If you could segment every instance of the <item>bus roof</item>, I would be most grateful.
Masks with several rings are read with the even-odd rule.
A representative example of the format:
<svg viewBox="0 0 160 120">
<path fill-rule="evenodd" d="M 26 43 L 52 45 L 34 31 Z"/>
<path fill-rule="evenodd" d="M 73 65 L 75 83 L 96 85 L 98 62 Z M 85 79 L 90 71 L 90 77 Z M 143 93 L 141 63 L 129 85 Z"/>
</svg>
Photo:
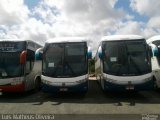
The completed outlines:
<svg viewBox="0 0 160 120">
<path fill-rule="evenodd" d="M 84 37 L 55 37 L 57 38 L 50 39 L 45 42 L 48 43 L 57 43 L 70 42 L 86 42 L 90 39 L 88 39 Z"/>
<path fill-rule="evenodd" d="M 154 36 L 146 40 L 148 44 L 149 43 L 150 43 L 157 40 L 160 40 L 160 35 L 155 35 L 157 36 Z"/>
<path fill-rule="evenodd" d="M 139 35 L 112 35 L 110 36 L 106 36 L 102 37 L 101 41 L 111 41 L 124 40 L 134 40 L 139 39 L 143 39 L 145 38 Z"/>
<path fill-rule="evenodd" d="M 19 39 L 0 39 L 0 42 L 26 42 L 24 41 L 29 42 L 33 42 L 41 46 L 42 46 L 42 45 L 32 40 Z"/>
<path fill-rule="evenodd" d="M 18 39 L 0 39 L 0 42 L 6 41 L 6 42 L 8 41 L 12 42 L 10 41 L 14 42 L 18 42 L 23 41 L 21 42 L 26 41 L 33 41 L 31 40 Z"/>
</svg>

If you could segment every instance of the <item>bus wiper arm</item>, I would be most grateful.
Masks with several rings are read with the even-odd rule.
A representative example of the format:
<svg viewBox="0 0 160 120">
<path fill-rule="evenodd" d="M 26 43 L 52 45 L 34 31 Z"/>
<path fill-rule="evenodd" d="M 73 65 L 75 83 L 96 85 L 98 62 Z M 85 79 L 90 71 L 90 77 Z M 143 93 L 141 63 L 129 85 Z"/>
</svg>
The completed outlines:
<svg viewBox="0 0 160 120">
<path fill-rule="evenodd" d="M 68 66 L 71 71 L 74 76 L 75 74 L 75 73 L 69 63 L 66 61 L 66 65 Z"/>
</svg>

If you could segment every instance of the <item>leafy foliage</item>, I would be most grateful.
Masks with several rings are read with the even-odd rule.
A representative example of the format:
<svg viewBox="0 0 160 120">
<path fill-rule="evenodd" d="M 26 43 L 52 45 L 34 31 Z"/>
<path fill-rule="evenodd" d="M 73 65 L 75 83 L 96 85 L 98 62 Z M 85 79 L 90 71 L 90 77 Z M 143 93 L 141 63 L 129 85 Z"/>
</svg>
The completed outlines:
<svg viewBox="0 0 160 120">
<path fill-rule="evenodd" d="M 94 58 L 90 60 L 89 61 L 89 74 L 94 74 L 95 72 L 95 59 Z"/>
</svg>

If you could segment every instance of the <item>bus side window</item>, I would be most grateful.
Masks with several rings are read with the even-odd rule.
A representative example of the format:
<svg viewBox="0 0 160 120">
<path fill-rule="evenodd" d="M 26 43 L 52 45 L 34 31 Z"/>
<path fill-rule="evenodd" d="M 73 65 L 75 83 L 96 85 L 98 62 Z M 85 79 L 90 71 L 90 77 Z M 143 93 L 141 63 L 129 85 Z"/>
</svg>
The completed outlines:
<svg viewBox="0 0 160 120">
<path fill-rule="evenodd" d="M 26 74 L 29 74 L 33 68 L 35 59 L 35 52 L 31 50 L 28 49 L 27 52 L 26 65 Z"/>
</svg>

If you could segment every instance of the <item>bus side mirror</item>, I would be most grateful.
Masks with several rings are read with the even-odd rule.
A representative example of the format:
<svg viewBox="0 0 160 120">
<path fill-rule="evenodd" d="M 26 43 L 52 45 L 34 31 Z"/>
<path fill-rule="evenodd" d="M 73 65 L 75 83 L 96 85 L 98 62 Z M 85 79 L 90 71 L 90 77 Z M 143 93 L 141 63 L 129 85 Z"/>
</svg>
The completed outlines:
<svg viewBox="0 0 160 120">
<path fill-rule="evenodd" d="M 157 45 L 151 44 L 150 45 L 152 53 L 152 56 L 158 56 L 159 54 L 158 48 L 155 46 Z"/>
<path fill-rule="evenodd" d="M 43 48 L 40 48 L 36 50 L 35 55 L 35 60 L 42 60 L 42 52 Z"/>
<path fill-rule="evenodd" d="M 26 62 L 26 58 L 27 52 L 26 51 L 22 51 L 20 55 L 20 64 L 25 64 Z"/>
<path fill-rule="evenodd" d="M 100 46 L 98 49 L 98 55 L 101 60 L 103 57 L 102 51 L 102 47 Z"/>
<path fill-rule="evenodd" d="M 92 52 L 91 47 L 88 47 L 88 54 L 87 52 L 88 56 L 88 59 L 92 59 Z"/>
</svg>

